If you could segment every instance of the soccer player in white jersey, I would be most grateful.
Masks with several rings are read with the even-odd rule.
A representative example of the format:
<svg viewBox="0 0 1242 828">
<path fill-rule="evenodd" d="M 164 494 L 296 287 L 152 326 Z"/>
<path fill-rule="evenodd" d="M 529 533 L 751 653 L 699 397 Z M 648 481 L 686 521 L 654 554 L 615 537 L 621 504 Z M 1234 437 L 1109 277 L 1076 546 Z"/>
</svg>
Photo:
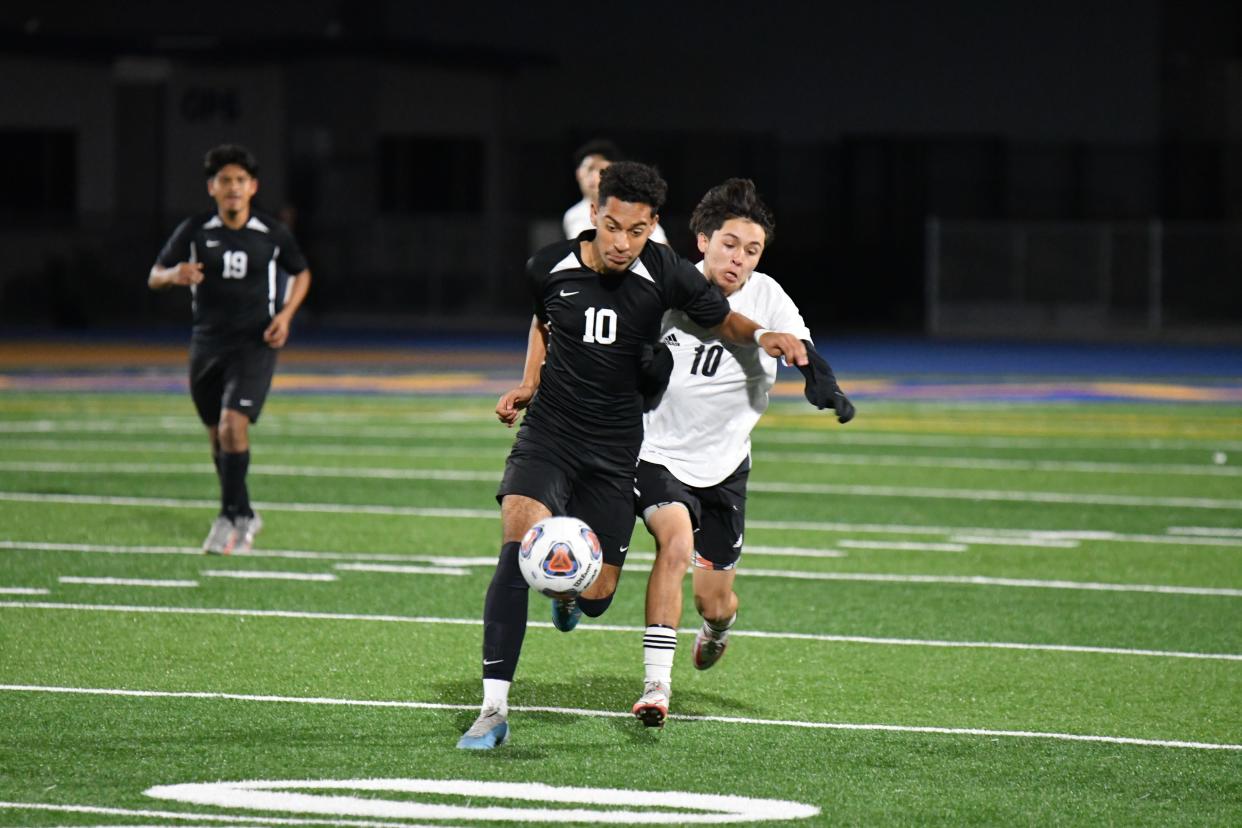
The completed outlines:
<svg viewBox="0 0 1242 828">
<path fill-rule="evenodd" d="M 563 216 L 563 229 L 567 239 L 575 239 L 586 231 L 592 231 L 596 228 L 592 221 L 591 208 L 597 200 L 601 172 L 615 161 L 622 160 L 621 151 L 612 141 L 597 139 L 588 142 L 579 148 L 574 154 L 575 176 L 583 198 L 568 209 Z M 651 241 L 667 244 L 668 240 L 660 225 L 656 224 L 650 236 Z"/>
<path fill-rule="evenodd" d="M 694 665 L 701 670 L 711 667 L 722 656 L 739 607 L 733 584 L 744 536 L 744 513 L 750 461 L 750 433 L 766 409 L 777 372 L 777 361 L 754 344 L 731 344 L 674 309 L 664 315 L 661 338 L 673 355 L 673 371 L 658 404 L 644 415 L 645 430 L 636 477 L 637 509 L 657 543 L 657 558 L 648 580 L 644 642 L 645 690 L 631 711 L 648 726 L 662 726 L 667 715 L 677 628 L 681 618 L 683 577 L 692 564 L 695 605 L 704 622 L 694 642 Z M 808 365 L 799 367 L 806 380 L 805 395 L 818 409 L 833 408 L 842 424 L 853 418 L 855 409 L 838 386 L 829 365 L 812 347 L 810 334 L 797 306 L 772 277 L 754 270 L 772 237 L 775 222 L 748 179 L 731 179 L 707 192 L 694 211 L 690 223 L 703 259 L 697 266 L 707 279 L 721 288 L 732 310 L 753 319 L 764 329 L 793 334 L 807 346 Z"/>
</svg>

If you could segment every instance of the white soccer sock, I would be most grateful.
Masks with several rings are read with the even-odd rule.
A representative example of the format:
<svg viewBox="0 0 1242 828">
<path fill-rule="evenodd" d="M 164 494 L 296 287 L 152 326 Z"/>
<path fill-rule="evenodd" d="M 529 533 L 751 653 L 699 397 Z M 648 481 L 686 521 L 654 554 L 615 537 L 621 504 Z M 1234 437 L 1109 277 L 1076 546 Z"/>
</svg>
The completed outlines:
<svg viewBox="0 0 1242 828">
<path fill-rule="evenodd" d="M 705 634 L 714 639 L 718 639 L 725 633 L 729 631 L 736 622 L 737 615 L 736 611 L 731 618 L 722 624 L 716 623 L 704 618 L 703 630 Z"/>
<path fill-rule="evenodd" d="M 508 707 L 508 694 L 512 682 L 498 679 L 490 679 L 484 678 L 483 683 L 484 698 L 482 706 L 483 710 L 492 707 L 498 708 L 503 715 L 507 715 Z"/>
<path fill-rule="evenodd" d="M 645 681 L 659 681 L 671 686 L 671 670 L 677 645 L 676 630 L 664 625 L 647 626 L 643 640 Z"/>
</svg>

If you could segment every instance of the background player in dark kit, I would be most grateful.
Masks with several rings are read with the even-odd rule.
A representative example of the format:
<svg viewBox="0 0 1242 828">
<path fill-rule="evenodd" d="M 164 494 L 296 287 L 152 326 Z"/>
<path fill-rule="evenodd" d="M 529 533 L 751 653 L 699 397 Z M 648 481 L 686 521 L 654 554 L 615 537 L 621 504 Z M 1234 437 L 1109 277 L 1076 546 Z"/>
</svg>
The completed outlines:
<svg viewBox="0 0 1242 828">
<path fill-rule="evenodd" d="M 742 315 L 731 312 L 720 290 L 664 245 L 648 244 L 668 187 L 653 168 L 634 162 L 617 162 L 602 172 L 597 205 L 591 211 L 596 230 L 536 252 L 527 265 L 535 309 L 522 385 L 501 397 L 496 410 L 501 420 L 512 425 L 521 409 L 530 406 L 508 459 L 497 496 L 501 503 L 503 540 L 500 556 L 485 602 L 483 655 L 484 699 L 479 718 L 457 743 L 460 748 L 491 749 L 508 739 L 508 697 L 526 628 L 528 587 L 516 564 L 520 541 L 535 522 L 554 513 L 579 517 L 593 528 L 604 550 L 604 567 L 594 584 L 575 602 L 553 602 L 553 621 L 561 630 L 573 629 L 581 612 L 594 617 L 606 611 L 615 590 L 633 527 L 633 475 L 642 438 L 641 361 L 656 340 L 665 310 L 674 307 L 733 342 L 759 342 L 772 355 L 784 355 L 795 365 L 806 362 L 805 346 L 794 336 L 765 331 Z"/>
<path fill-rule="evenodd" d="M 216 210 L 186 219 L 168 240 L 150 271 L 148 284 L 158 291 L 174 286 L 188 286 L 192 295 L 193 327 L 190 349 L 190 389 L 199 417 L 207 428 L 221 489 L 221 510 L 203 544 L 204 551 L 217 555 L 249 549 L 263 522 L 251 507 L 245 480 L 250 460 L 248 427 L 258 419 L 271 384 L 278 350 L 287 342 L 291 320 L 308 293 L 311 277 L 301 250 L 286 227 L 270 215 L 253 212 L 250 204 L 258 188 L 258 163 L 245 147 L 225 144 L 211 149 L 203 159 L 208 193 L 216 203 Z M 290 273 L 291 282 L 279 311 L 277 269 Z"/>
</svg>

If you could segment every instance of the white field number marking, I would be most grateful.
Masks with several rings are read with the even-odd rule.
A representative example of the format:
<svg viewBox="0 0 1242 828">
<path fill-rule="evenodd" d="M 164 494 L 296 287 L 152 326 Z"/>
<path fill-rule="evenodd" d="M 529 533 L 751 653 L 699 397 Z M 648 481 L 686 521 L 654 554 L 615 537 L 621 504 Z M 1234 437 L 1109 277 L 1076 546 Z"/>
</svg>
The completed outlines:
<svg viewBox="0 0 1242 828">
<path fill-rule="evenodd" d="M 199 805 L 305 814 L 396 819 L 477 820 L 520 822 L 567 822 L 633 824 L 733 823 L 808 818 L 820 814 L 820 808 L 792 801 L 687 792 L 551 786 L 539 783 L 521 783 L 469 780 L 395 779 L 357 779 L 349 780 L 284 780 L 196 783 L 155 786 L 145 791 L 146 796 Z M 481 798 L 507 803 L 514 801 L 595 806 L 626 806 L 622 809 L 517 807 L 506 804 L 484 805 L 427 803 L 409 799 L 389 800 L 353 796 L 310 794 L 307 790 L 386 792 L 459 796 L 473 802 Z"/>
</svg>

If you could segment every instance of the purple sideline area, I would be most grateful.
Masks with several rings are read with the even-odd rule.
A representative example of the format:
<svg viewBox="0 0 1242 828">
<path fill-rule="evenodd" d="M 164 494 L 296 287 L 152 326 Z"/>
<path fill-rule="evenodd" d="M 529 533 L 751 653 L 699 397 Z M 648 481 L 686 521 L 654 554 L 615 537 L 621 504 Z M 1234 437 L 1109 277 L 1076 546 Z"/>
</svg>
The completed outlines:
<svg viewBox="0 0 1242 828">
<path fill-rule="evenodd" d="M 832 337 L 820 334 L 815 340 L 849 395 L 863 399 L 1051 401 L 1092 400 L 1190 402 L 1242 405 L 1242 345 L 1209 345 L 999 342 L 872 336 Z M 499 394 L 519 379 L 525 335 L 455 333 L 432 336 L 408 336 L 353 331 L 311 332 L 295 335 L 277 373 L 282 393 L 374 393 Z M 0 354 L 31 353 L 33 358 L 0 361 L 0 391 L 173 391 L 185 388 L 184 368 L 177 355 L 186 344 L 185 332 L 103 332 L 78 336 L 0 336 Z M 163 357 L 151 363 L 55 364 L 34 357 L 43 346 L 67 346 L 93 350 L 115 346 L 147 348 Z M 800 396 L 801 377 L 794 369 L 782 368 L 778 397 Z"/>
<path fill-rule="evenodd" d="M 838 340 L 817 337 L 817 344 L 830 360 L 855 373 L 872 375 L 977 377 L 981 376 L 1106 377 L 1145 380 L 1184 378 L 1210 378 L 1235 383 L 1242 379 L 1242 346 L 1219 346 L 1158 344 L 1042 343 L 888 338 L 876 339 L 851 337 Z"/>
</svg>

